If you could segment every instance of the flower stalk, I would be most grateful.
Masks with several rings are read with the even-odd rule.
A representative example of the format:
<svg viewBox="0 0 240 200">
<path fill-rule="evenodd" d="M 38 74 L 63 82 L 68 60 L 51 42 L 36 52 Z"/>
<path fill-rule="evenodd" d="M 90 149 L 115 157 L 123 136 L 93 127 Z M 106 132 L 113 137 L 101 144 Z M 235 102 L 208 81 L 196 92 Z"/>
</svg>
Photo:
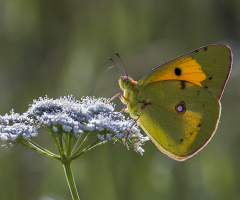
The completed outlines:
<svg viewBox="0 0 240 200">
<path fill-rule="evenodd" d="M 72 171 L 71 166 L 70 167 L 71 162 L 64 162 L 63 165 L 63 169 L 64 167 L 65 174 L 67 181 L 70 191 L 71 195 L 73 200 L 80 200 L 80 199 L 77 189 L 73 175 Z"/>
</svg>

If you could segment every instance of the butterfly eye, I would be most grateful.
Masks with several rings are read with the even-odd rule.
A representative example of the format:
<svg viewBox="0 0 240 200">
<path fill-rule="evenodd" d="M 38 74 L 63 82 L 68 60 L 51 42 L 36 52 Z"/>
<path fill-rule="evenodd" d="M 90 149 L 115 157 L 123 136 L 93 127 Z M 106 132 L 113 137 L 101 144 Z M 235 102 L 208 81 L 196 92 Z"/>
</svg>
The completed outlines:
<svg viewBox="0 0 240 200">
<path fill-rule="evenodd" d="M 120 77 L 119 82 L 120 87 L 122 90 L 126 90 L 129 89 L 129 88 L 131 85 L 132 84 L 130 79 L 127 77 Z"/>
<path fill-rule="evenodd" d="M 129 88 L 131 84 L 131 81 L 129 79 L 125 79 L 123 83 L 125 88 Z"/>
</svg>

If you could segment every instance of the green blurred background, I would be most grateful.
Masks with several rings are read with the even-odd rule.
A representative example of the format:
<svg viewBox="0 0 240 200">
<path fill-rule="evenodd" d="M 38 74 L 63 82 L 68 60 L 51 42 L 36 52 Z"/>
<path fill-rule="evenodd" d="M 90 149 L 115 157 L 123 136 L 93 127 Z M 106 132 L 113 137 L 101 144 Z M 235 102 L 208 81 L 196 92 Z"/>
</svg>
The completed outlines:
<svg viewBox="0 0 240 200">
<path fill-rule="evenodd" d="M 118 84 L 118 78 L 122 73 L 117 68 L 110 70 L 102 77 L 107 68 L 113 65 L 108 59 L 109 55 L 115 59 L 114 52 L 119 52 L 125 63 L 129 73 L 137 81 L 151 69 L 179 55 L 208 44 L 217 43 L 223 43 L 231 46 L 234 56 L 232 72 L 224 94 L 222 98 L 222 114 L 217 132 L 209 144 L 199 154 L 184 162 L 176 162 L 163 154 L 149 141 L 144 147 L 146 151 L 142 157 L 131 150 L 127 150 L 122 146 L 105 145 L 90 152 L 73 163 L 73 169 L 81 199 L 86 200 L 159 200 L 192 199 L 199 200 L 206 199 L 211 200 L 240 199 L 240 91 L 240 62 L 239 58 L 240 22 L 240 1 L 232 0 L 186 0 L 182 1 L 174 0 L 150 0 L 146 1 L 134 0 L 96 0 L 86 1 L 68 0 L 0 0 L 0 111 L 2 115 L 14 108 L 16 112 L 24 113 L 32 100 L 42 96 L 56 97 L 72 94 L 77 98 L 89 95 L 101 96 L 110 98 L 120 91 Z M 19 145 L 13 148 L 1 148 L 0 153 L 1 162 L 0 167 L 0 200 L 47 200 L 51 199 L 62 200 L 71 199 L 62 166 L 56 162 Z M 124 107 L 116 98 L 117 111 Z M 45 145 L 52 145 L 48 139 L 42 139 Z"/>
</svg>

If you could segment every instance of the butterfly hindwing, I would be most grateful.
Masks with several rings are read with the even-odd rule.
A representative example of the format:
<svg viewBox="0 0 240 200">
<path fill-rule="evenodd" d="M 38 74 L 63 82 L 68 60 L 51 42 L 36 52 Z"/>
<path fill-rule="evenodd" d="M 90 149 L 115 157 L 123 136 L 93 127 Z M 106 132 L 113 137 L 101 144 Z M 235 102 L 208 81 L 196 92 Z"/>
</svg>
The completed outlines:
<svg viewBox="0 0 240 200">
<path fill-rule="evenodd" d="M 220 113 L 220 105 L 217 99 L 207 90 L 202 87 L 192 83 L 184 82 L 184 89 L 181 81 L 176 80 L 174 81 L 163 81 L 150 83 L 143 87 L 136 96 L 136 100 L 144 102 L 146 106 L 134 113 L 140 116 L 138 121 L 140 125 L 160 150 L 165 153 L 178 160 L 183 160 L 193 155 L 201 149 L 212 137 L 217 125 Z"/>
</svg>

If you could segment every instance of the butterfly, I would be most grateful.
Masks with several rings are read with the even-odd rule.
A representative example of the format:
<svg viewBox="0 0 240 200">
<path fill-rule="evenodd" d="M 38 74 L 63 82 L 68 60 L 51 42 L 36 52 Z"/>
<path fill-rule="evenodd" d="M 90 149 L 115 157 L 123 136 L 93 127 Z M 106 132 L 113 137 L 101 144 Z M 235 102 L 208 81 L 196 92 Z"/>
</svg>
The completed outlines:
<svg viewBox="0 0 240 200">
<path fill-rule="evenodd" d="M 117 94 L 125 106 L 125 111 L 129 113 L 141 127 L 160 151 L 172 158 L 179 161 L 183 161 L 191 157 L 200 151 L 208 143 L 215 133 L 219 121 L 221 110 L 221 106 L 220 101 L 231 70 L 232 62 L 232 53 L 229 46 L 221 44 L 215 44 L 202 47 L 171 60 L 159 66 L 152 70 L 137 82 L 128 76 L 127 71 L 119 55 L 116 53 L 124 67 L 126 76 L 120 76 L 119 83 L 120 87 L 124 92 Z M 116 62 L 110 58 L 114 62 Z"/>
</svg>

